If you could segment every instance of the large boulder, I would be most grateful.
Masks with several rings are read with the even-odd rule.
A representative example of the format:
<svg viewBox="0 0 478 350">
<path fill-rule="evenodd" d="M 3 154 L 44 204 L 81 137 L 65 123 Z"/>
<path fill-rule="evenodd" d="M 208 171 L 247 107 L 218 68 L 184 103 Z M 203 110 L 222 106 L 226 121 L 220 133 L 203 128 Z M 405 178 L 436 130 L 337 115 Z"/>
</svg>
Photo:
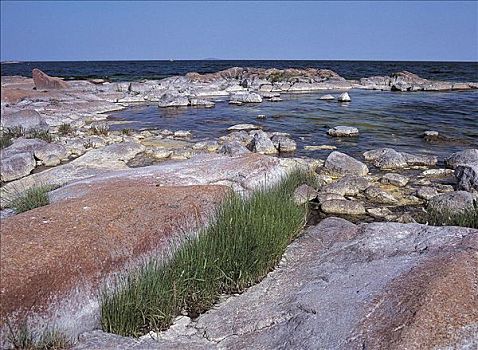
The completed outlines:
<svg viewBox="0 0 478 350">
<path fill-rule="evenodd" d="M 273 142 L 265 132 L 261 130 L 259 130 L 254 132 L 253 141 L 253 148 L 254 152 L 264 154 L 274 154 L 278 153 L 278 151 L 275 147 Z"/>
<path fill-rule="evenodd" d="M 450 168 L 454 169 L 459 165 L 474 163 L 478 162 L 478 149 L 468 149 L 463 151 L 454 153 L 445 159 L 445 164 Z"/>
<path fill-rule="evenodd" d="M 363 154 L 365 159 L 372 162 L 375 166 L 381 169 L 396 169 L 403 168 L 407 166 L 407 162 L 405 157 L 400 153 L 390 148 L 383 148 L 379 149 L 368 151 Z"/>
<path fill-rule="evenodd" d="M 346 154 L 337 151 L 333 151 L 327 158 L 325 162 L 324 167 L 327 171 L 333 175 L 341 176 L 346 175 L 354 175 L 363 176 L 367 174 L 368 170 L 367 166 L 363 163 Z"/>
<path fill-rule="evenodd" d="M 43 117 L 35 110 L 21 110 L 16 112 L 8 114 L 2 114 L 1 120 L 1 124 L 4 129 L 21 128 L 28 131 L 33 129 L 38 130 L 47 130 L 48 126 Z"/>
<path fill-rule="evenodd" d="M 478 161 L 476 162 L 463 165 L 458 165 L 455 169 L 455 176 L 458 181 L 458 189 L 467 191 L 472 192 L 478 192 Z"/>
<path fill-rule="evenodd" d="M 337 194 L 343 196 L 355 196 L 366 189 L 370 186 L 370 182 L 366 178 L 359 176 L 354 176 L 348 175 L 341 178 L 337 181 L 327 185 L 322 188 L 321 191 L 323 193 L 328 193 Z"/>
<path fill-rule="evenodd" d="M 292 152 L 296 151 L 297 147 L 297 143 L 291 138 L 284 135 L 273 135 L 271 139 L 276 149 L 280 152 Z"/>
<path fill-rule="evenodd" d="M 35 168 L 36 164 L 35 160 L 32 153 L 28 152 L 18 153 L 2 160 L 0 163 L 0 181 L 5 182 L 16 180 L 21 178 L 29 174 Z"/>
<path fill-rule="evenodd" d="M 52 77 L 43 72 L 36 68 L 32 70 L 32 75 L 35 86 L 37 90 L 44 90 L 61 89 L 65 89 L 69 87 L 68 83 L 56 77 Z"/>
<path fill-rule="evenodd" d="M 44 161 L 49 158 L 49 157 L 54 156 L 61 160 L 68 158 L 68 151 L 64 145 L 55 143 L 48 143 L 44 145 L 39 147 L 34 150 L 34 154 L 35 158 L 40 159 L 38 160 Z"/>
<path fill-rule="evenodd" d="M 462 212 L 468 210 L 473 210 L 477 204 L 478 196 L 474 194 L 464 191 L 456 191 L 437 195 L 433 197 L 429 200 L 427 208 L 433 211 L 446 214 L 453 214 L 458 212 Z"/>
</svg>

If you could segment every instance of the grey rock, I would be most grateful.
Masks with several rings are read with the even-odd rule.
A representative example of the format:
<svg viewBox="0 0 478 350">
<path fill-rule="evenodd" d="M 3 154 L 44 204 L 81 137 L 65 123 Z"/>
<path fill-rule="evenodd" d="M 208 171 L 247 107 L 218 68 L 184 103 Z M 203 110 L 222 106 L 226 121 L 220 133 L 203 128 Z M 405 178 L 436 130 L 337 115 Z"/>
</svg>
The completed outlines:
<svg viewBox="0 0 478 350">
<path fill-rule="evenodd" d="M 370 182 L 366 179 L 364 177 L 347 175 L 341 178 L 337 181 L 328 185 L 324 186 L 321 190 L 322 193 L 328 193 L 335 194 L 343 196 L 356 196 L 359 192 L 363 191 L 370 186 Z"/>
<path fill-rule="evenodd" d="M 409 178 L 403 175 L 398 174 L 394 173 L 387 173 L 382 177 L 380 181 L 384 184 L 390 184 L 398 187 L 402 187 L 406 186 L 409 181 Z"/>
<path fill-rule="evenodd" d="M 336 98 L 333 95 L 327 94 L 322 96 L 318 99 L 323 100 L 333 100 Z"/>
<path fill-rule="evenodd" d="M 264 154 L 274 154 L 278 153 L 277 149 L 275 148 L 273 143 L 272 141 L 264 131 L 260 130 L 256 131 L 255 131 L 253 139 L 253 148 L 254 152 Z"/>
<path fill-rule="evenodd" d="M 345 200 L 345 199 L 342 195 L 333 193 L 321 192 L 320 191 L 317 195 L 317 200 L 319 204 L 321 204 L 326 201 L 337 199 L 338 200 Z"/>
<path fill-rule="evenodd" d="M 37 139 L 31 139 L 19 138 L 14 140 L 13 144 L 1 150 L 0 151 L 0 158 L 3 160 L 11 156 L 21 153 L 29 153 L 33 154 L 35 150 L 47 145 L 47 142 Z"/>
<path fill-rule="evenodd" d="M 25 130 L 30 130 L 34 129 L 39 130 L 48 130 L 48 125 L 40 114 L 40 113 L 35 110 L 20 110 L 20 111 L 7 114 L 2 113 L 1 122 L 2 127 L 6 129 L 20 127 Z"/>
<path fill-rule="evenodd" d="M 351 100 L 351 99 L 348 93 L 346 92 L 345 92 L 340 95 L 339 94 L 338 101 L 341 102 L 350 102 Z"/>
<path fill-rule="evenodd" d="M 219 153 L 224 154 L 231 156 L 233 156 L 250 153 L 252 152 L 241 143 L 241 142 L 233 140 L 234 141 L 227 142 L 219 149 Z"/>
<path fill-rule="evenodd" d="M 53 155 L 48 155 L 47 157 L 43 159 L 42 163 L 47 167 L 52 167 L 61 164 L 61 162 L 60 158 L 56 155 L 55 155 L 51 154 Z"/>
<path fill-rule="evenodd" d="M 239 92 L 241 93 L 236 93 L 231 96 L 231 101 L 233 101 L 243 103 L 258 103 L 262 102 L 262 98 L 259 94 L 251 92 Z"/>
<path fill-rule="evenodd" d="M 337 151 L 333 151 L 327 158 L 325 162 L 324 167 L 327 171 L 334 175 L 342 176 L 345 175 L 354 175 L 363 176 L 367 174 L 368 170 L 367 166 L 363 163 L 345 154 Z"/>
<path fill-rule="evenodd" d="M 211 101 L 203 99 L 192 98 L 191 100 L 190 98 L 190 105 L 196 107 L 200 107 L 211 108 L 215 106 L 215 103 Z"/>
<path fill-rule="evenodd" d="M 359 131 L 358 129 L 354 127 L 344 126 L 337 126 L 333 128 L 328 130 L 328 134 L 331 136 L 338 137 L 350 137 L 357 136 L 359 135 Z"/>
<path fill-rule="evenodd" d="M 190 138 L 192 135 L 191 131 L 185 130 L 177 130 L 179 131 L 175 131 L 173 135 L 175 136 L 173 137 L 184 138 Z"/>
<path fill-rule="evenodd" d="M 165 107 L 178 107 L 187 106 L 189 105 L 189 101 L 188 97 L 184 96 L 177 95 L 167 92 L 160 97 L 158 102 L 158 106 L 162 108 Z"/>
<path fill-rule="evenodd" d="M 429 200 L 427 208 L 432 211 L 439 212 L 446 214 L 469 210 L 474 210 L 478 196 L 474 194 L 464 191 L 456 191 L 437 195 L 433 197 Z"/>
<path fill-rule="evenodd" d="M 436 165 L 438 160 L 436 156 L 422 155 L 415 155 L 407 153 L 402 152 L 401 154 L 404 156 L 406 161 L 408 165 L 417 166 L 432 166 Z"/>
<path fill-rule="evenodd" d="M 394 196 L 387 192 L 379 188 L 374 186 L 370 186 L 370 187 L 366 189 L 365 194 L 367 198 L 371 201 L 376 203 L 389 204 L 395 204 L 398 202 L 396 198 Z"/>
<path fill-rule="evenodd" d="M 68 152 L 65 146 L 55 143 L 48 143 L 44 145 L 39 147 L 34 150 L 34 156 L 41 161 L 47 160 L 46 159 L 51 156 L 54 156 L 61 160 L 61 159 L 65 159 L 68 158 Z"/>
<path fill-rule="evenodd" d="M 371 161 L 377 167 L 381 169 L 396 169 L 403 168 L 407 166 L 407 159 L 400 153 L 390 148 L 375 149 L 377 150 L 368 151 L 363 154 L 366 160 Z"/>
<path fill-rule="evenodd" d="M 16 180 L 25 176 L 29 174 L 35 168 L 36 164 L 35 160 L 31 152 L 24 152 L 22 153 L 18 153 L 7 158 L 2 159 L 0 166 L 0 181 L 5 182 Z"/>
<path fill-rule="evenodd" d="M 417 197 L 422 199 L 429 200 L 439 194 L 437 190 L 434 188 L 426 186 L 424 186 L 417 189 L 416 194 Z"/>
<path fill-rule="evenodd" d="M 271 139 L 273 143 L 275 148 L 280 152 L 292 152 L 296 151 L 297 147 L 297 145 L 295 141 L 289 137 L 282 135 L 273 135 Z"/>
<path fill-rule="evenodd" d="M 317 198 L 318 193 L 317 190 L 308 185 L 304 184 L 300 186 L 294 191 L 293 196 L 295 203 L 299 205 L 303 205 Z"/>
<path fill-rule="evenodd" d="M 469 163 L 465 165 L 460 165 L 456 166 L 455 171 L 455 176 L 458 181 L 458 189 L 467 191 L 472 192 L 478 192 L 478 161 L 474 163 Z"/>
<path fill-rule="evenodd" d="M 362 215 L 366 213 L 364 206 L 360 202 L 356 201 L 341 199 L 331 199 L 321 203 L 321 210 L 325 213 L 329 214 L 350 215 Z"/>
<path fill-rule="evenodd" d="M 445 160 L 445 164 L 450 168 L 454 169 L 459 165 L 463 165 L 478 162 L 478 149 L 468 149 L 463 151 L 454 153 L 447 158 Z"/>
<path fill-rule="evenodd" d="M 237 124 L 232 126 L 227 129 L 229 131 L 243 131 L 258 130 L 262 128 L 262 127 L 257 125 L 251 124 Z"/>
<path fill-rule="evenodd" d="M 380 207 L 382 208 L 369 208 L 366 210 L 368 214 L 375 218 L 385 218 L 389 217 L 393 214 L 391 210 L 385 207 Z"/>
</svg>

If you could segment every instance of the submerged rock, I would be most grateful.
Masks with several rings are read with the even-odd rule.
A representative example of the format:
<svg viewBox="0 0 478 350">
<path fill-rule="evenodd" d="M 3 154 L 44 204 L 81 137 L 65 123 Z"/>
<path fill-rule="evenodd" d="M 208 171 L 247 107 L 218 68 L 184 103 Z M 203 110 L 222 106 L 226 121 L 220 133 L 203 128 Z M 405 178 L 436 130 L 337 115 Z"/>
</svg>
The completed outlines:
<svg viewBox="0 0 478 350">
<path fill-rule="evenodd" d="M 333 95 L 327 94 L 322 96 L 318 99 L 323 100 L 333 100 L 336 98 Z"/>
<path fill-rule="evenodd" d="M 359 131 L 358 129 L 354 127 L 344 126 L 337 126 L 333 128 L 328 130 L 328 134 L 331 136 L 340 137 L 348 137 L 357 136 L 359 135 Z"/>
<path fill-rule="evenodd" d="M 339 94 L 338 101 L 341 102 L 350 102 L 351 100 L 351 99 L 348 93 L 346 92 L 345 92 L 340 95 Z"/>
<path fill-rule="evenodd" d="M 237 124 L 232 126 L 227 129 L 229 131 L 244 131 L 257 130 L 262 129 L 262 127 L 257 125 L 251 124 Z"/>
</svg>

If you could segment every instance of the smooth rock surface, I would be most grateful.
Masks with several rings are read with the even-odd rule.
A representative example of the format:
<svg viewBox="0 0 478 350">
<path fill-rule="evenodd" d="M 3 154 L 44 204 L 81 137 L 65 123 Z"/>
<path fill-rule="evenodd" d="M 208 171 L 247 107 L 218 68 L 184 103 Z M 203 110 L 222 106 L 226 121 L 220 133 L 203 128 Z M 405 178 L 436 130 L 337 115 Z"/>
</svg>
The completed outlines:
<svg viewBox="0 0 478 350">
<path fill-rule="evenodd" d="M 344 126 L 337 126 L 333 128 L 328 130 L 328 135 L 336 137 L 350 137 L 357 136 L 359 135 L 359 131 L 358 129 L 354 127 Z"/>
<path fill-rule="evenodd" d="M 6 129 L 21 128 L 27 131 L 34 129 L 35 130 L 48 130 L 48 125 L 38 111 L 26 109 L 22 110 L 8 114 L 2 113 L 1 120 L 1 126 Z"/>
<path fill-rule="evenodd" d="M 463 165 L 471 163 L 475 163 L 478 162 L 478 149 L 468 149 L 463 151 L 454 153 L 447 158 L 445 160 L 445 164 L 450 168 L 454 169 L 459 165 Z"/>
<path fill-rule="evenodd" d="M 323 167 L 332 174 L 340 176 L 347 175 L 354 175 L 363 176 L 368 173 L 368 167 L 363 163 L 345 154 L 337 151 L 333 151 L 327 158 Z"/>
<path fill-rule="evenodd" d="M 438 212 L 447 213 L 456 213 L 462 211 L 469 210 L 473 210 L 477 204 L 478 196 L 474 194 L 464 191 L 456 191 L 437 195 L 431 198 L 428 203 L 428 209 Z"/>
<path fill-rule="evenodd" d="M 459 190 L 463 190 L 471 192 L 478 192 L 478 160 L 474 163 L 469 163 L 465 165 L 460 165 L 456 166 L 455 171 L 455 176 L 458 180 L 458 184 L 457 186 Z"/>
<path fill-rule="evenodd" d="M 66 89 L 69 87 L 68 83 L 56 77 L 52 77 L 43 72 L 36 68 L 32 70 L 32 75 L 35 86 L 38 90 L 64 89 Z"/>
<path fill-rule="evenodd" d="M 356 201 L 349 200 L 343 199 L 332 199 L 321 202 L 321 210 L 325 213 L 329 214 L 342 215 L 362 215 L 366 213 L 364 206 L 360 202 Z"/>
</svg>

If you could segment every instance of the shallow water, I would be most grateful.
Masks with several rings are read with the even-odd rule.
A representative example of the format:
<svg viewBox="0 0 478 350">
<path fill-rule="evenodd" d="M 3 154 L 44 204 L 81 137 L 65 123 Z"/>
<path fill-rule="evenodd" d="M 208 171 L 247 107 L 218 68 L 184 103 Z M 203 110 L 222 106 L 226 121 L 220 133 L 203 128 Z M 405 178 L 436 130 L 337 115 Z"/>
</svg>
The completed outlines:
<svg viewBox="0 0 478 350">
<path fill-rule="evenodd" d="M 227 134 L 227 128 L 237 123 L 250 123 L 261 125 L 265 131 L 273 131 L 288 132 L 298 142 L 298 155 L 321 156 L 327 154 L 331 151 L 306 151 L 302 148 L 306 145 L 334 145 L 341 151 L 354 155 L 358 155 L 367 150 L 379 147 L 391 147 L 401 151 L 438 155 L 442 158 L 452 152 L 472 147 L 478 147 L 478 91 L 460 92 L 419 92 L 409 93 L 351 90 L 349 93 L 352 99 L 351 103 L 318 100 L 322 94 L 281 94 L 282 102 L 271 102 L 264 99 L 263 103 L 237 106 L 229 105 L 226 100 L 219 102 L 211 109 L 186 107 L 161 109 L 155 106 L 135 106 L 123 111 L 112 113 L 109 120 L 128 123 L 111 126 L 113 130 L 119 130 L 124 128 L 149 129 L 191 130 L 195 140 L 212 139 Z M 352 138 L 335 138 L 327 135 L 327 129 L 338 125 L 357 126 L 361 136 Z M 458 140 L 452 143 L 432 144 L 424 141 L 422 135 L 425 130 L 436 130 L 444 135 Z M 255 118 L 261 114 L 267 116 L 265 120 Z"/>
</svg>

